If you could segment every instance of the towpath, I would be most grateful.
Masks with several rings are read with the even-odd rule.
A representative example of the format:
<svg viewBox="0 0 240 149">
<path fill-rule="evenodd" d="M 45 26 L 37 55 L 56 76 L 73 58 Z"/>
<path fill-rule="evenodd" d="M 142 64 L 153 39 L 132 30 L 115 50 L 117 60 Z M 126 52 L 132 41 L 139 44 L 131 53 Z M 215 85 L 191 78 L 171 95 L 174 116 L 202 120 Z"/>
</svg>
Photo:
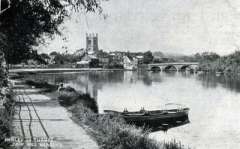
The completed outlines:
<svg viewBox="0 0 240 149">
<path fill-rule="evenodd" d="M 15 145 L 16 148 L 25 149 L 61 149 L 97 149 L 98 147 L 96 143 L 87 134 L 84 129 L 72 121 L 70 113 L 68 113 L 66 109 L 60 106 L 57 101 L 50 98 L 49 97 L 39 93 L 37 89 L 32 89 L 20 82 L 19 82 L 14 85 L 15 98 L 17 102 L 16 111 L 13 122 L 14 128 L 13 132 L 14 136 L 19 139 Z"/>
</svg>

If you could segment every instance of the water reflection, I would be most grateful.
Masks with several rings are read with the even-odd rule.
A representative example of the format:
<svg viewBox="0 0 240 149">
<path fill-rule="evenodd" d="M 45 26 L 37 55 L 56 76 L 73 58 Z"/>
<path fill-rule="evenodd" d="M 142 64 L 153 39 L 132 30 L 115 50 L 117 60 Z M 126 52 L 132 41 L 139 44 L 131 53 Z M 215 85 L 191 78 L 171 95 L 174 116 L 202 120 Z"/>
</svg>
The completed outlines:
<svg viewBox="0 0 240 149">
<path fill-rule="evenodd" d="M 98 91 L 101 91 L 104 86 L 123 84 L 134 84 L 141 83 L 145 86 L 150 87 L 155 83 L 160 83 L 164 82 L 164 79 L 169 78 L 173 78 L 180 77 L 188 79 L 192 78 L 196 79 L 201 82 L 201 85 L 205 88 L 216 88 L 220 86 L 235 92 L 240 92 L 240 81 L 239 77 L 235 76 L 235 77 L 223 75 L 217 76 L 214 74 L 202 74 L 197 76 L 190 73 L 184 72 L 180 73 L 174 72 L 164 72 L 166 73 L 159 72 L 155 72 L 141 71 L 137 72 L 127 71 L 109 71 L 103 72 L 95 71 L 97 72 L 65 73 L 49 73 L 38 75 L 40 74 L 34 74 L 25 76 L 26 79 L 31 79 L 39 81 L 43 80 L 52 83 L 56 84 L 63 83 L 72 85 L 83 92 L 88 93 L 92 96 L 96 98 L 98 97 Z"/>
<path fill-rule="evenodd" d="M 232 91 L 239 92 L 240 92 L 240 80 L 238 76 L 233 76 L 223 75 L 217 76 L 214 74 L 207 74 L 203 75 L 199 75 L 197 79 L 200 81 L 201 81 L 202 85 L 207 88 L 215 88 L 219 86 L 219 85 L 223 87 Z"/>
<path fill-rule="evenodd" d="M 152 127 L 151 126 L 149 127 L 144 128 L 151 131 L 150 132 L 165 131 L 165 132 L 169 130 L 170 129 L 182 126 L 190 123 L 189 119 L 187 118 L 185 121 L 171 124 L 169 125 L 159 125 L 159 127 Z"/>
</svg>

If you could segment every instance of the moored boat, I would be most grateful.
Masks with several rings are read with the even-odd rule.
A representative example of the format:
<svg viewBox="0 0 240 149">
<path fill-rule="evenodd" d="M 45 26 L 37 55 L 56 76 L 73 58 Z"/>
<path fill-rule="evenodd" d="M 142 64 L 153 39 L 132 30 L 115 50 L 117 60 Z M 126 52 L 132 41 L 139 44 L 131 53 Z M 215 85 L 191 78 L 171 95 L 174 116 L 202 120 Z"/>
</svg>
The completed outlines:
<svg viewBox="0 0 240 149">
<path fill-rule="evenodd" d="M 103 111 L 107 114 L 113 115 L 117 115 L 124 118 L 124 119 L 127 123 L 134 124 L 138 126 L 142 126 L 157 127 L 166 125 L 168 126 L 172 126 L 188 121 L 188 116 L 189 108 L 185 107 L 183 108 L 179 108 L 164 110 L 158 110 L 148 111 L 143 109 L 143 108 L 139 111 L 132 112 L 128 112 L 126 109 L 122 112 L 115 111 L 111 110 L 105 110 Z"/>
</svg>

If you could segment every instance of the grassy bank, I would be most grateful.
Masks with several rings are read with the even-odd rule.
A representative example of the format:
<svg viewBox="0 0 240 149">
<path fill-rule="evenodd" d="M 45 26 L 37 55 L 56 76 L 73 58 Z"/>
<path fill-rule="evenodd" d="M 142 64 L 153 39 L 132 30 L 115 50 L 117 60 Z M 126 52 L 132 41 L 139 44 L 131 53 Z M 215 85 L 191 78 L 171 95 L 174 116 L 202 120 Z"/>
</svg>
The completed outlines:
<svg viewBox="0 0 240 149">
<path fill-rule="evenodd" d="M 0 107 L 0 147 L 6 148 L 9 147 L 10 144 L 7 142 L 5 142 L 5 139 L 10 137 L 12 130 L 12 123 L 14 112 L 14 107 L 15 103 L 13 99 L 13 93 L 11 89 L 4 87 L 2 88 L 1 89 L 0 100 L 3 101 L 3 106 Z"/>
<path fill-rule="evenodd" d="M 172 142 L 168 142 L 160 143 L 154 140 L 149 138 L 149 131 L 144 130 L 135 126 L 126 124 L 124 120 L 120 117 L 113 117 L 109 115 L 103 115 L 97 114 L 93 107 L 96 106 L 89 106 L 89 103 L 96 104 L 95 100 L 89 96 L 66 92 L 62 92 L 60 96 L 59 95 L 59 99 L 63 104 L 63 101 L 68 102 L 67 106 L 68 110 L 72 113 L 73 117 L 72 117 L 75 122 L 84 127 L 87 131 L 97 142 L 101 149 L 107 149 L 182 149 L 184 148 L 181 144 L 174 141 Z"/>
</svg>

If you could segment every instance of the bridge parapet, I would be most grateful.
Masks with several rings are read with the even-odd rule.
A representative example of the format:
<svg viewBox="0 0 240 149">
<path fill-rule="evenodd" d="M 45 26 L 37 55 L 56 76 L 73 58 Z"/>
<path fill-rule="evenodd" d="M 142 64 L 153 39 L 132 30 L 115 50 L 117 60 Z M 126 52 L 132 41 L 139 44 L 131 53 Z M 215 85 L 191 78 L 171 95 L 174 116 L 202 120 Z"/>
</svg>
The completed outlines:
<svg viewBox="0 0 240 149">
<path fill-rule="evenodd" d="M 188 68 L 193 69 L 195 71 L 196 71 L 199 65 L 199 63 L 197 62 L 175 62 L 173 63 L 160 63 L 148 64 L 148 68 L 149 70 L 158 69 L 161 71 L 163 71 L 172 67 L 176 69 L 176 71 L 177 71 Z"/>
<path fill-rule="evenodd" d="M 171 63 L 155 63 L 149 64 L 147 65 L 154 66 L 158 66 L 171 65 L 199 65 L 199 63 L 197 62 L 175 62 Z"/>
</svg>

